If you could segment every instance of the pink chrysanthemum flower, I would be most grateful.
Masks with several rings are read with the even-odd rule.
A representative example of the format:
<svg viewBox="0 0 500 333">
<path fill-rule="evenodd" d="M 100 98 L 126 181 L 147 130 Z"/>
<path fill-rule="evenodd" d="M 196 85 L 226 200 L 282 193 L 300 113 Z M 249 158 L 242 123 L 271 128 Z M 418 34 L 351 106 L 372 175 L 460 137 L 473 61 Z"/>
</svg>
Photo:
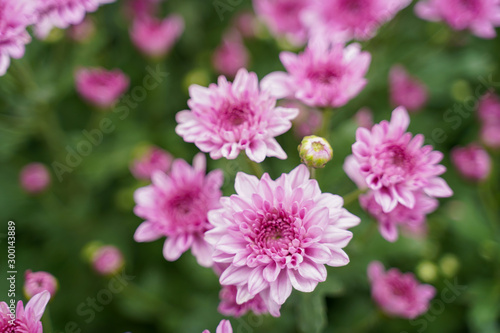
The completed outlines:
<svg viewBox="0 0 500 333">
<path fill-rule="evenodd" d="M 96 272 L 102 275 L 112 275 L 117 273 L 121 271 L 125 263 L 123 255 L 121 251 L 117 247 L 110 245 L 106 245 L 95 249 L 96 250 L 92 253 L 91 262 L 92 266 Z"/>
<path fill-rule="evenodd" d="M 277 98 L 295 98 L 310 106 L 317 107 L 339 107 L 343 106 L 358 94 L 363 89 L 367 82 L 365 78 L 371 59 L 369 52 L 361 52 L 361 45 L 354 43 L 345 47 L 340 44 L 332 45 L 319 38 L 310 43 L 304 52 L 298 55 L 290 52 L 281 52 L 280 57 L 281 61 L 288 72 L 272 72 L 262 80 L 262 86 L 267 89 Z"/>
<path fill-rule="evenodd" d="M 328 1 L 320 0 L 312 0 L 309 9 L 304 13 L 303 18 L 304 23 L 310 30 L 310 34 L 315 38 L 328 38 L 333 42 L 340 43 L 349 41 L 353 39 L 360 40 L 366 40 L 371 38 L 375 35 L 378 28 L 386 22 L 390 21 L 398 12 L 410 4 L 411 0 L 332 0 Z"/>
<path fill-rule="evenodd" d="M 0 332 L 31 333 L 43 333 L 42 323 L 40 321 L 46 306 L 50 298 L 50 294 L 48 291 L 44 291 L 30 298 L 24 309 L 22 300 L 17 303 L 15 319 L 9 309 L 8 305 L 4 302 L 0 302 Z"/>
<path fill-rule="evenodd" d="M 31 41 L 31 37 L 26 30 L 26 27 L 32 24 L 34 20 L 31 8 L 26 1 L 20 0 L 0 0 L 0 76 L 3 76 L 6 72 L 10 64 L 10 58 L 18 59 L 23 57 L 25 52 L 25 45 Z"/>
<path fill-rule="evenodd" d="M 395 209 L 398 203 L 411 209 L 415 207 L 415 192 L 422 191 L 430 197 L 450 197 L 453 193 L 445 181 L 438 176 L 445 172 L 446 168 L 438 163 L 442 160 L 444 154 L 432 150 L 432 146 L 422 146 L 425 138 L 420 134 L 413 137 L 411 133 L 406 132 L 410 122 L 409 116 L 405 108 L 399 107 L 392 112 L 391 122 L 384 121 L 373 126 L 371 130 L 364 128 L 358 128 L 356 134 L 356 140 L 352 148 L 353 154 L 357 161 L 360 173 L 367 185 L 374 193 L 374 198 L 386 213 Z"/>
<path fill-rule="evenodd" d="M 37 17 L 35 29 L 35 34 L 38 38 L 43 39 L 47 36 L 54 27 L 65 29 L 71 25 L 75 25 L 82 22 L 87 12 L 93 12 L 97 10 L 100 5 L 111 3 L 116 0 L 38 0 L 36 13 Z"/>
<path fill-rule="evenodd" d="M 218 159 L 222 157 L 229 159 L 235 159 L 243 149 L 248 157 L 255 162 L 262 162 L 266 156 L 286 159 L 287 155 L 276 140 L 275 137 L 288 131 L 291 127 L 291 120 L 297 116 L 299 110 L 276 107 L 276 100 L 269 95 L 267 91 L 260 90 L 256 73 L 249 72 L 245 69 L 240 69 L 233 83 L 228 82 L 224 76 L 219 76 L 218 85 L 212 84 L 207 88 L 192 84 L 189 89 L 191 99 L 187 102 L 191 110 L 180 111 L 176 116 L 177 123 L 176 132 L 187 142 L 194 142 L 199 149 L 204 152 L 209 152 L 212 159 Z"/>
<path fill-rule="evenodd" d="M 173 157 L 167 152 L 157 147 L 151 146 L 145 154 L 138 159 L 135 159 L 130 166 L 130 170 L 134 177 L 140 180 L 150 180 L 154 172 L 157 171 L 167 172 L 169 170 L 173 160 Z"/>
<path fill-rule="evenodd" d="M 50 174 L 47 168 L 44 164 L 35 162 L 36 163 L 31 163 L 23 167 L 20 173 L 19 177 L 20 183 L 23 189 L 27 192 L 34 194 L 42 192 L 47 188 L 50 184 L 51 179 Z"/>
<path fill-rule="evenodd" d="M 491 159 L 487 151 L 478 145 L 475 144 L 471 144 L 465 147 L 456 147 L 451 150 L 451 159 L 453 163 L 462 176 L 473 181 L 481 181 L 486 179 L 490 173 L 491 169 Z"/>
<path fill-rule="evenodd" d="M 257 315 L 266 314 L 268 311 L 267 307 L 260 295 L 256 295 L 255 297 L 244 303 L 240 304 L 236 303 L 237 290 L 237 286 L 223 286 L 219 294 L 220 299 L 220 303 L 218 307 L 218 311 L 222 314 L 226 316 L 240 317 L 250 311 Z"/>
<path fill-rule="evenodd" d="M 216 330 L 216 333 L 233 333 L 233 329 L 232 328 L 229 320 L 221 320 Z M 201 333 L 210 333 L 210 331 L 209 330 L 205 330 Z"/>
<path fill-rule="evenodd" d="M 81 68 L 76 71 L 75 75 L 76 89 L 83 99 L 96 106 L 103 109 L 109 109 L 117 102 L 120 97 L 129 87 L 129 79 L 121 70 L 117 69 L 111 70 L 109 71 L 102 68 Z"/>
<path fill-rule="evenodd" d="M 266 24 L 274 35 L 279 36 L 286 36 L 289 40 L 291 42 L 298 45 L 303 44 L 307 38 L 307 30 L 301 19 L 304 10 L 309 4 L 310 0 L 253 0 L 254 9 L 256 13 Z"/>
<path fill-rule="evenodd" d="M 391 103 L 394 107 L 401 106 L 405 107 L 408 111 L 418 111 L 426 104 L 428 97 L 427 87 L 419 80 L 411 76 L 402 65 L 396 65 L 391 68 L 389 76 L 390 96 Z"/>
<path fill-rule="evenodd" d="M 234 77 L 237 73 L 239 69 L 247 66 L 249 61 L 249 54 L 238 32 L 230 32 L 224 36 L 221 43 L 214 52 L 212 59 L 212 63 L 217 72 L 230 77 Z"/>
<path fill-rule="evenodd" d="M 343 201 L 341 197 L 328 193 L 322 193 L 316 181 L 309 179 L 309 172 L 306 166 L 300 165 L 288 174 L 284 174 L 274 182 L 266 172 L 261 179 L 239 172 L 236 177 L 235 188 L 237 194 L 221 199 L 222 208 L 209 212 L 209 221 L 215 228 L 206 233 L 206 240 L 214 246 L 214 261 L 230 265 L 220 276 L 221 285 L 235 285 L 237 289 L 236 303 L 241 304 L 260 294 L 271 314 L 275 315 L 273 311 L 274 304 L 282 305 L 290 295 L 293 287 L 299 291 L 312 292 L 318 283 L 326 280 L 327 274 L 325 264 L 331 266 L 345 266 L 349 261 L 347 254 L 342 250 L 352 238 L 352 233 L 346 229 L 357 225 L 361 221 L 342 207 Z"/>
<path fill-rule="evenodd" d="M 495 27 L 500 26 L 500 1 L 496 0 L 424 0 L 417 3 L 415 7 L 415 12 L 420 18 L 431 21 L 439 21 L 444 20 L 452 29 L 459 30 L 469 29 L 477 36 L 483 38 L 493 38 L 496 36 Z"/>
<path fill-rule="evenodd" d="M 368 274 L 372 287 L 372 297 L 375 301 L 386 313 L 390 315 L 404 318 L 413 319 L 426 312 L 429 308 L 431 300 L 436 293 L 435 288 L 427 284 L 419 284 L 412 273 L 403 274 L 398 270 L 394 268 L 390 269 L 385 273 L 384 267 L 379 261 L 373 261 L 368 267 Z"/>
<path fill-rule="evenodd" d="M 51 297 L 54 296 L 58 288 L 58 282 L 56 278 L 51 274 L 43 271 L 33 272 L 30 270 L 25 271 L 25 282 L 23 287 L 25 295 L 29 299 L 38 294 L 46 290 L 50 293 Z"/>
<path fill-rule="evenodd" d="M 167 237 L 163 250 L 164 257 L 170 261 L 176 261 L 189 247 L 200 265 L 207 267 L 212 266 L 212 248 L 204 239 L 204 233 L 212 227 L 208 221 L 207 214 L 209 210 L 219 208 L 219 200 L 221 196 L 220 188 L 223 182 L 223 175 L 220 169 L 205 175 L 206 162 L 204 154 L 198 154 L 194 159 L 192 167 L 181 159 L 176 159 L 173 164 L 169 175 L 159 171 L 154 173 L 152 177 L 152 185 L 137 189 L 134 195 L 136 205 L 133 212 L 138 216 L 147 220 L 138 227 L 133 238 L 138 242 L 146 242 L 153 241 L 163 236 Z"/>
</svg>

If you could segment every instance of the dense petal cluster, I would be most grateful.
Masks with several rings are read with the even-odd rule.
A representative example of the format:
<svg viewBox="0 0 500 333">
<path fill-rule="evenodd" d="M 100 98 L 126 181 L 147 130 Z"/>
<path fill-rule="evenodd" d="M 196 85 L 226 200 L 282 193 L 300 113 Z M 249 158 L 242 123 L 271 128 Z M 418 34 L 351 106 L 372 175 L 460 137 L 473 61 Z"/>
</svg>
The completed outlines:
<svg viewBox="0 0 500 333">
<path fill-rule="evenodd" d="M 33 272 L 30 270 L 25 271 L 25 282 L 23 287 L 25 295 L 29 299 L 38 294 L 46 290 L 49 292 L 51 297 L 54 296 L 58 288 L 58 282 L 56 278 L 51 274 L 43 271 Z"/>
<path fill-rule="evenodd" d="M 233 333 L 233 329 L 232 328 L 229 320 L 221 320 L 216 330 L 216 333 Z M 201 333 L 210 333 L 210 331 L 209 330 L 205 330 Z"/>
<path fill-rule="evenodd" d="M 411 76 L 402 65 L 396 65 L 391 68 L 389 76 L 390 96 L 391 103 L 394 107 L 401 106 L 405 107 L 408 111 L 416 111 L 422 108 L 427 101 L 428 97 L 427 87 L 417 79 Z"/>
<path fill-rule="evenodd" d="M 17 303 L 15 319 L 12 318 L 8 305 L 4 302 L 0 302 L 0 332 L 31 333 L 43 333 L 42 323 L 40 321 L 46 306 L 51 297 L 49 291 L 44 291 L 32 297 L 24 308 L 22 300 Z"/>
<path fill-rule="evenodd" d="M 238 304 L 236 300 L 237 292 L 237 286 L 223 286 L 219 294 L 220 302 L 218 307 L 218 311 L 222 314 L 228 316 L 239 317 L 245 314 L 250 311 L 257 315 L 266 314 L 268 311 L 267 307 L 260 295 L 257 295 L 253 298 L 248 301 L 241 304 Z"/>
<path fill-rule="evenodd" d="M 194 142 L 201 151 L 210 153 L 211 158 L 216 159 L 223 157 L 230 159 L 235 159 L 243 149 L 248 157 L 255 162 L 262 162 L 266 156 L 285 159 L 287 155 L 276 140 L 275 137 L 284 133 L 291 128 L 291 120 L 297 116 L 299 110 L 276 107 L 276 100 L 267 93 L 259 88 L 258 80 L 256 74 L 240 68 L 233 83 L 228 82 L 224 76 L 219 76 L 218 85 L 211 84 L 208 88 L 193 84 L 189 89 L 191 99 L 187 102 L 190 110 L 179 111 L 176 116 L 177 123 L 176 132 L 187 142 Z"/>
<path fill-rule="evenodd" d="M 134 160 L 130 166 L 130 170 L 134 177 L 141 180 L 150 180 L 154 172 L 159 171 L 166 172 L 169 170 L 173 160 L 173 157 L 167 152 L 157 147 L 153 146 L 148 149 L 146 153 L 139 158 Z"/>
<path fill-rule="evenodd" d="M 182 159 L 178 159 L 173 162 L 170 174 L 166 174 L 160 171 L 155 172 L 152 177 L 152 185 L 137 189 L 134 195 L 136 204 L 134 211 L 137 216 L 147 219 L 138 227 L 133 238 L 138 242 L 146 242 L 153 241 L 163 236 L 167 237 L 163 251 L 164 257 L 170 261 L 177 260 L 189 247 L 200 265 L 207 267 L 212 266 L 212 249 L 204 239 L 204 233 L 212 227 L 208 221 L 207 214 L 209 210 L 219 208 L 219 200 L 221 196 L 220 188 L 223 182 L 223 175 L 220 169 L 205 175 L 205 158 L 204 154 L 198 154 L 193 161 L 193 168 Z"/>
<path fill-rule="evenodd" d="M 281 52 L 280 59 L 288 73 L 282 72 L 272 72 L 262 80 L 262 86 L 267 89 L 277 98 L 283 98 L 288 97 L 297 99 L 309 106 L 318 107 L 341 107 L 358 95 L 367 83 L 365 76 L 368 70 L 371 59 L 369 52 L 362 52 L 359 44 L 354 43 L 345 47 L 341 44 L 330 44 L 319 38 L 310 43 L 304 52 L 298 55 L 290 52 Z"/>
<path fill-rule="evenodd" d="M 352 232 L 345 230 L 356 225 L 361 221 L 342 207 L 343 201 L 341 197 L 328 193 L 322 193 L 316 181 L 309 179 L 309 172 L 306 166 L 300 165 L 290 172 L 273 181 L 266 172 L 261 179 L 241 173 L 236 176 L 235 187 L 237 194 L 221 199 L 222 208 L 209 212 L 209 221 L 215 227 L 206 233 L 206 240 L 214 246 L 213 261 L 230 265 L 221 274 L 220 279 L 221 285 L 234 285 L 237 289 L 236 302 L 241 304 L 260 294 L 271 314 L 276 315 L 276 305 L 282 305 L 290 295 L 293 288 L 305 292 L 312 292 L 319 282 L 325 281 L 327 273 L 325 266 L 345 266 L 349 261 L 347 254 L 342 250 L 352 238 Z"/>
<path fill-rule="evenodd" d="M 482 38 L 493 38 L 496 36 L 495 27 L 500 26 L 500 1 L 496 0 L 424 0 L 417 3 L 415 7 L 415 12 L 420 18 L 431 21 L 445 21 L 452 29 L 459 30 L 470 29 L 476 35 Z"/>
<path fill-rule="evenodd" d="M 380 262 L 374 261 L 368 266 L 368 276 L 372 286 L 372 297 L 381 308 L 385 312 L 390 315 L 404 318 L 413 319 L 424 313 L 428 310 L 430 301 L 434 296 L 436 292 L 435 288 L 426 284 L 419 284 L 412 273 L 403 274 L 397 269 L 393 268 L 385 272 L 384 267 Z"/>
<path fill-rule="evenodd" d="M 491 169 L 491 159 L 487 151 L 478 145 L 474 144 L 471 144 L 465 147 L 455 147 L 451 152 L 451 158 L 454 165 L 461 175 L 470 180 L 475 181 L 481 181 L 485 179 L 489 176 Z"/>
<path fill-rule="evenodd" d="M 23 167 L 20 173 L 19 178 L 21 186 L 26 192 L 34 194 L 39 193 L 43 191 L 50 185 L 51 179 L 50 174 L 47 168 L 44 164 L 35 162 L 36 163 L 31 163 Z"/>
</svg>

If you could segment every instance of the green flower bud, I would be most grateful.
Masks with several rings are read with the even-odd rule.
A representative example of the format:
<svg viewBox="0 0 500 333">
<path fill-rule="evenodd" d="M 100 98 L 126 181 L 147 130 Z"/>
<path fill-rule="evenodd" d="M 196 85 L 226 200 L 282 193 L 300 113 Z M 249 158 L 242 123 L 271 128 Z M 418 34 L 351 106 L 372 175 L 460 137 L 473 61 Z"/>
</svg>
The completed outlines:
<svg viewBox="0 0 500 333">
<path fill-rule="evenodd" d="M 301 143 L 298 148 L 299 154 L 302 161 L 306 166 L 316 168 L 323 168 L 327 162 L 331 160 L 333 156 L 333 151 L 330 145 L 326 139 L 314 135 L 304 137 Z"/>
</svg>

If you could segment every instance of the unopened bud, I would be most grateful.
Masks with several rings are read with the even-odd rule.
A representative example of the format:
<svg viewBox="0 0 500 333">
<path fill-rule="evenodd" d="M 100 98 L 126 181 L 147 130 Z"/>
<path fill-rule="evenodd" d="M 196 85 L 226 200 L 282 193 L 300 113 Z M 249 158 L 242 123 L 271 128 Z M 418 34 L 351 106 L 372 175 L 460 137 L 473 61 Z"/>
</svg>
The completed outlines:
<svg viewBox="0 0 500 333">
<path fill-rule="evenodd" d="M 46 290 L 50 293 L 52 299 L 55 294 L 58 288 L 58 281 L 54 276 L 47 272 L 42 271 L 34 272 L 28 269 L 25 273 L 24 291 L 26 298 L 30 299 L 35 295 Z"/>
<path fill-rule="evenodd" d="M 314 135 L 304 137 L 301 143 L 298 148 L 300 157 L 302 161 L 306 166 L 316 168 L 323 168 L 327 162 L 331 160 L 333 156 L 333 151 L 330 145 L 326 139 Z"/>
</svg>

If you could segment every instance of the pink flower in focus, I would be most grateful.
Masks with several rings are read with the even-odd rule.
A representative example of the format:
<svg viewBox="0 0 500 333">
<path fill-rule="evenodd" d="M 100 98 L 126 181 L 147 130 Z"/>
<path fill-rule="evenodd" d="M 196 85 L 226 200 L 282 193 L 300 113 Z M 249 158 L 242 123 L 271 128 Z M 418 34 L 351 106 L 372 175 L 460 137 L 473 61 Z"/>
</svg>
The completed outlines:
<svg viewBox="0 0 500 333">
<path fill-rule="evenodd" d="M 236 303 L 237 291 L 237 286 L 223 286 L 219 294 L 221 301 L 219 305 L 218 310 L 220 313 L 226 316 L 240 317 L 250 311 L 257 315 L 266 314 L 268 311 L 266 306 L 260 295 L 256 295 L 255 297 L 244 303 L 240 304 Z"/>
<path fill-rule="evenodd" d="M 222 208 L 209 212 L 209 221 L 215 227 L 206 233 L 205 239 L 214 246 L 213 258 L 215 262 L 230 264 L 222 273 L 219 280 L 222 285 L 235 285 L 237 289 L 236 303 L 241 304 L 260 294 L 271 314 L 277 317 L 276 306 L 283 304 L 290 295 L 293 287 L 301 292 L 312 292 L 319 282 L 325 281 L 327 273 L 325 264 L 336 267 L 346 265 L 349 261 L 347 254 L 342 250 L 349 242 L 353 234 L 346 229 L 357 225 L 361 221 L 342 207 L 343 201 L 341 197 L 328 193 L 322 193 L 316 180 L 309 180 L 309 172 L 306 166 L 300 165 L 288 174 L 284 174 L 273 182 L 266 172 L 261 179 L 239 172 L 236 177 L 235 189 L 238 194 L 221 198 Z"/>
<path fill-rule="evenodd" d="M 4 302 L 0 302 L 0 332 L 31 333 L 43 333 L 42 323 L 40 321 L 46 306 L 50 298 L 50 294 L 48 291 L 44 291 L 30 298 L 25 309 L 21 300 L 17 303 L 15 319 L 9 309 L 8 305 Z"/>
<path fill-rule="evenodd" d="M 75 76 L 76 89 L 83 99 L 96 106 L 103 109 L 109 109 L 117 102 L 120 97 L 129 87 L 129 79 L 121 70 L 117 69 L 109 71 L 102 68 L 81 68 L 76 71 Z"/>
<path fill-rule="evenodd" d="M 294 133 L 297 138 L 301 139 L 305 136 L 311 135 L 317 132 L 321 127 L 323 116 L 322 112 L 315 108 L 308 107 L 302 103 L 295 101 L 289 100 L 291 101 L 284 101 L 280 103 L 283 107 L 290 108 L 294 108 L 299 110 L 299 114 L 293 121 L 293 126 Z"/>
<path fill-rule="evenodd" d="M 54 296 L 58 288 L 58 282 L 54 276 L 47 272 L 41 271 L 37 272 L 33 272 L 30 270 L 26 270 L 25 275 L 24 292 L 27 298 L 30 299 L 34 296 L 46 290 L 49 292 L 51 297 L 55 297 Z"/>
<path fill-rule="evenodd" d="M 439 21 L 444 20 L 452 29 L 459 30 L 469 29 L 477 36 L 483 38 L 493 38 L 496 36 L 495 27 L 500 26 L 500 1 L 496 0 L 424 0 L 417 3 L 415 7 L 415 12 L 420 18 L 431 21 Z"/>
<path fill-rule="evenodd" d="M 204 233 L 212 227 L 208 221 L 207 214 L 209 210 L 219 208 L 220 188 L 223 182 L 223 175 L 220 169 L 205 175 L 206 162 L 204 154 L 199 154 L 194 157 L 193 168 L 181 159 L 177 159 L 173 162 L 171 171 L 169 175 L 159 171 L 153 173 L 151 185 L 137 189 L 134 195 L 135 203 L 134 214 L 147 220 L 138 227 L 133 238 L 138 242 L 146 242 L 153 241 L 163 236 L 167 237 L 163 250 L 164 257 L 169 261 L 176 261 L 189 247 L 200 265 L 207 267 L 212 266 L 212 248 L 204 239 Z"/>
<path fill-rule="evenodd" d="M 229 77 L 234 77 L 240 68 L 247 67 L 249 59 L 249 54 L 242 40 L 238 33 L 232 32 L 223 37 L 221 45 L 217 47 L 213 55 L 212 62 L 214 67 L 218 73 L 225 75 Z"/>
<path fill-rule="evenodd" d="M 212 159 L 218 159 L 222 157 L 229 159 L 235 159 L 243 149 L 250 159 L 259 163 L 263 161 L 266 156 L 286 159 L 286 154 L 274 137 L 287 132 L 291 127 L 291 120 L 297 116 L 299 110 L 276 107 L 276 100 L 270 96 L 267 91 L 260 90 L 256 74 L 240 68 L 233 83 L 228 82 L 224 76 L 219 76 L 218 85 L 212 84 L 207 88 L 192 84 L 189 89 L 191 99 L 187 102 L 190 109 L 178 112 L 176 116 L 177 123 L 176 132 L 187 142 L 194 142 L 199 149 L 204 152 L 209 152 Z"/>
<path fill-rule="evenodd" d="M 10 58 L 18 59 L 23 57 L 25 52 L 25 45 L 31 41 L 31 37 L 26 30 L 27 26 L 31 25 L 34 20 L 31 9 L 27 1 L 15 0 L 0 0 L 0 76 L 3 76 L 6 72 L 10 64 Z"/>
<path fill-rule="evenodd" d="M 173 158 L 169 153 L 157 147 L 153 146 L 148 149 L 148 150 L 141 158 L 134 160 L 130 167 L 130 171 L 136 179 L 143 180 L 150 180 L 154 172 L 157 171 L 167 172 L 171 166 Z"/>
<path fill-rule="evenodd" d="M 75 25 L 82 22 L 87 12 L 93 12 L 97 10 L 100 5 L 111 3 L 116 0 L 38 0 L 36 13 L 37 19 L 35 29 L 35 35 L 40 39 L 46 38 L 54 26 L 61 29 L 66 29 L 71 25 Z"/>
<path fill-rule="evenodd" d="M 91 258 L 93 269 L 98 273 L 102 275 L 112 275 L 117 273 L 123 268 L 124 264 L 124 260 L 122 252 L 116 247 L 111 245 L 105 245 L 107 246 L 102 246 L 96 249 Z"/>
<path fill-rule="evenodd" d="M 445 172 L 446 168 L 438 163 L 442 160 L 443 154 L 437 151 L 433 151 L 431 146 L 422 146 L 425 138 L 420 134 L 413 137 L 411 133 L 406 132 L 410 122 L 409 116 L 404 107 L 398 107 L 392 112 L 391 122 L 384 121 L 373 126 L 371 130 L 364 128 L 358 128 L 356 132 L 356 140 L 352 148 L 359 172 L 369 188 L 373 191 L 375 200 L 382 208 L 387 213 L 395 209 L 398 203 L 411 209 L 415 207 L 416 200 L 415 193 L 422 191 L 430 197 L 450 197 L 453 193 L 445 181 L 438 176 Z"/>
<path fill-rule="evenodd" d="M 216 333 L 233 333 L 233 329 L 232 328 L 229 320 L 221 320 L 216 330 Z M 210 333 L 210 331 L 206 330 L 205 330 L 201 333 Z"/>
<path fill-rule="evenodd" d="M 391 68 L 389 76 L 390 94 L 391 103 L 394 107 L 401 106 L 405 107 L 408 111 L 416 111 L 422 108 L 426 104 L 428 97 L 427 87 L 417 79 L 410 76 L 406 69 L 400 65 L 396 65 Z"/>
<path fill-rule="evenodd" d="M 51 180 L 49 172 L 45 165 L 41 163 L 31 163 L 25 166 L 24 166 L 20 173 L 20 183 L 23 189 L 28 192 L 33 194 L 43 192 L 49 185 Z"/>
<path fill-rule="evenodd" d="M 298 45 L 303 44 L 307 38 L 307 30 L 301 20 L 301 15 L 311 0 L 253 0 L 254 9 L 258 17 L 262 18 L 273 34 L 277 36 L 286 36 L 289 40 L 291 42 Z"/>
<path fill-rule="evenodd" d="M 295 98 L 312 107 L 340 107 L 345 105 L 363 89 L 367 82 L 365 78 L 371 59 L 369 52 L 361 52 L 361 45 L 354 43 L 345 47 L 340 44 L 332 45 L 318 39 L 314 42 L 310 43 L 304 52 L 298 55 L 290 52 L 281 52 L 280 57 L 281 61 L 288 72 L 272 72 L 262 80 L 262 87 L 269 90 L 275 98 Z"/>
<path fill-rule="evenodd" d="M 372 286 L 372 297 L 375 301 L 388 315 L 410 319 L 413 319 L 426 312 L 429 308 L 431 299 L 435 296 L 436 292 L 435 288 L 427 284 L 419 284 L 412 273 L 403 274 L 398 270 L 394 268 L 390 269 L 385 273 L 384 267 L 379 261 L 372 261 L 368 267 L 368 276 Z"/>
<path fill-rule="evenodd" d="M 70 38 L 75 41 L 82 43 L 87 41 L 95 34 L 96 30 L 95 24 L 91 18 L 87 17 L 80 23 L 72 26 L 68 29 L 67 33 Z"/>
<path fill-rule="evenodd" d="M 184 29 L 184 21 L 182 17 L 177 15 L 172 15 L 162 20 L 161 20 L 148 16 L 143 16 L 134 20 L 130 33 L 131 40 L 138 49 L 144 54 L 151 57 L 161 57 L 168 53 L 182 33 Z"/>
<path fill-rule="evenodd" d="M 364 107 L 359 110 L 355 115 L 355 120 L 359 127 L 363 127 L 369 129 L 371 129 L 374 123 L 373 122 L 373 112 L 368 108 Z"/>
<path fill-rule="evenodd" d="M 487 178 L 491 169 L 491 159 L 488 153 L 481 147 L 475 144 L 471 144 L 465 147 L 456 147 L 451 150 L 451 159 L 453 163 L 462 176 L 474 181 L 481 181 Z"/>
</svg>

